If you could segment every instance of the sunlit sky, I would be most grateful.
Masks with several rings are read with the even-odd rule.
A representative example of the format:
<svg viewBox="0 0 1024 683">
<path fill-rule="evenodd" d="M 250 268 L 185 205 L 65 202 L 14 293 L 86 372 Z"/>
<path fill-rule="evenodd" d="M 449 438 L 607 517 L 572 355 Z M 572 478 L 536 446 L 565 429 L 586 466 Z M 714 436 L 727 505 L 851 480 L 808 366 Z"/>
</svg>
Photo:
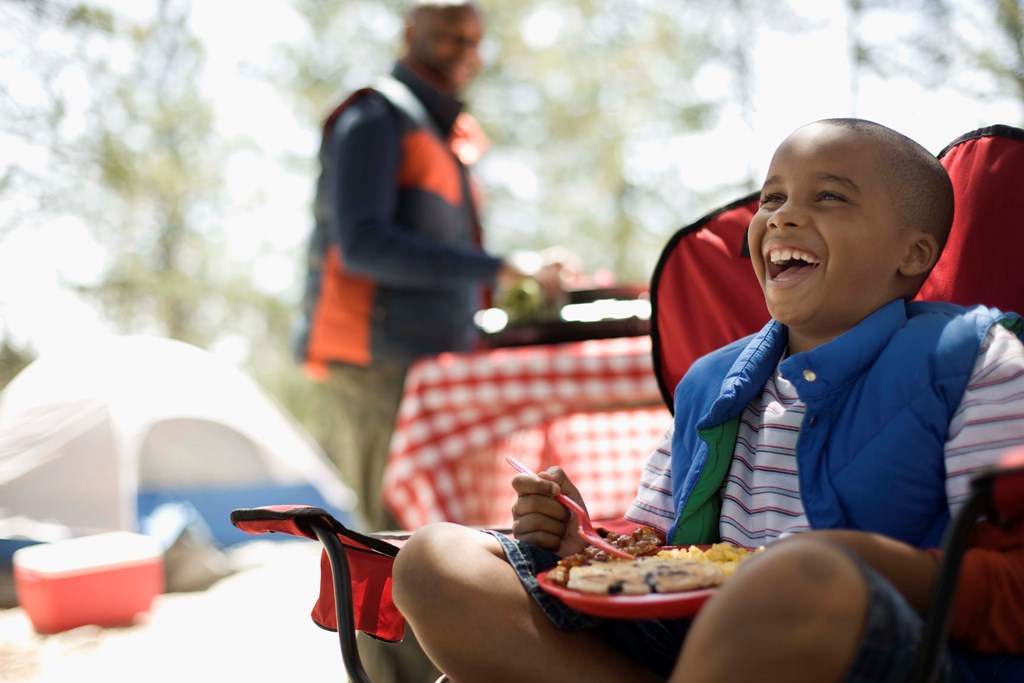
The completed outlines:
<svg viewBox="0 0 1024 683">
<path fill-rule="evenodd" d="M 762 26 L 752 38 L 755 47 L 752 110 L 744 113 L 738 105 L 726 107 L 714 128 L 704 133 L 678 136 L 650 149 L 650 163 L 676 169 L 681 186 L 703 191 L 741 180 L 749 174 L 760 178 L 777 143 L 796 127 L 819 118 L 854 115 L 875 120 L 906 133 L 936 153 L 955 137 L 977 127 L 999 123 L 1019 124 L 1019 105 L 1011 101 L 978 101 L 950 88 L 927 90 L 910 79 L 861 78 L 854 108 L 846 46 L 846 21 L 841 0 L 805 0 L 789 3 L 816 28 L 796 34 L 783 27 Z M 223 225 L 233 257 L 252 265 L 255 278 L 269 290 L 296 297 L 301 274 L 295 271 L 311 224 L 309 208 L 315 178 L 284 169 L 278 161 L 286 153 L 314 158 L 318 142 L 316 132 L 303 127 L 288 106 L 289 98 L 254 77 L 248 65 L 267 63 L 270 46 L 302 38 L 304 29 L 283 0 L 250 3 L 237 0 L 193 3 L 193 26 L 208 47 L 204 84 L 215 103 L 219 128 L 227 138 L 248 137 L 266 146 L 230 160 L 227 179 L 232 202 Z M 41 353 L 77 342 L 84 335 L 101 333 L 104 329 L 96 312 L 76 298 L 66 283 L 90 279 L 102 261 L 102 249 L 71 221 L 55 225 L 30 225 L 0 237 L 0 327 L 17 343 Z M 726 79 L 708 69 L 696 86 L 712 96 Z M 126 0 L 109 0 L 109 5 L 137 16 L 149 3 Z M 537 43 L 555 39 L 550 21 L 533 21 Z M 881 23 L 865 28 L 880 38 L 897 27 Z M 681 216 L 679 226 L 698 216 Z M 239 30 L 239 17 L 244 16 L 244 30 Z"/>
</svg>

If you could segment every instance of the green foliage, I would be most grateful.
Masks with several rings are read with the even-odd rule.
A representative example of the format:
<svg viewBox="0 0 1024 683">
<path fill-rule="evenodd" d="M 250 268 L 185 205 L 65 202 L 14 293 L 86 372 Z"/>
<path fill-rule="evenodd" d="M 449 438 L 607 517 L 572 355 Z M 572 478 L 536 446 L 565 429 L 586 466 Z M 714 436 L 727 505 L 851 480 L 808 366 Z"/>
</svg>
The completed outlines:
<svg viewBox="0 0 1024 683">
<path fill-rule="evenodd" d="M 116 28 L 114 18 L 110 11 L 83 4 L 77 4 L 67 8 L 63 20 L 66 27 L 73 29 L 88 28 L 106 34 L 113 34 Z"/>
<path fill-rule="evenodd" d="M 319 386 L 309 381 L 289 355 L 290 331 L 295 313 L 294 303 L 262 290 L 243 264 L 234 264 L 225 251 L 223 238 L 225 161 L 234 149 L 215 132 L 212 105 L 200 88 L 205 53 L 189 25 L 190 5 L 182 0 L 164 0 L 157 3 L 155 16 L 141 22 L 82 3 L 40 3 L 35 13 L 13 15 L 21 24 L 11 24 L 26 37 L 27 58 L 41 73 L 40 88 L 75 74 L 87 74 L 89 89 L 77 97 L 55 86 L 34 107 L 14 107 L 3 132 L 21 134 L 60 162 L 51 175 L 36 177 L 27 169 L 9 168 L 0 181 L 0 192 L 9 187 L 37 201 L 12 220 L 38 222 L 48 217 L 75 216 L 87 225 L 97 241 L 107 246 L 106 263 L 99 280 L 68 285 L 96 303 L 114 331 L 163 335 L 212 350 L 236 342 L 250 375 L 328 443 L 330 436 Z M 0 348 L 0 378 L 5 382 L 26 363 L 28 353 L 5 343 Z M 52 44 L 55 30 L 65 37 L 61 51 L 33 46 Z"/>
<path fill-rule="evenodd" d="M 4 337 L 0 343 L 0 391 L 23 369 L 34 359 L 33 355 L 27 350 L 19 347 L 12 343 L 8 338 Z"/>
<path fill-rule="evenodd" d="M 934 87 L 953 85 L 981 100 L 1011 92 L 1020 104 L 1020 121 L 1024 121 L 1024 0 L 979 0 L 975 2 L 950 2 L 946 0 L 846 0 L 852 27 L 851 36 L 855 75 L 862 71 L 888 77 L 905 76 Z M 902 31 L 887 31 L 885 41 L 871 40 L 864 25 L 890 17 L 896 20 L 909 14 L 918 19 Z M 907 24 L 893 21 L 896 26 Z"/>
<path fill-rule="evenodd" d="M 533 178 L 534 196 L 526 196 L 514 186 L 518 179 L 498 171 L 489 174 L 489 230 L 500 247 L 537 249 L 560 244 L 577 253 L 590 268 L 607 268 L 625 280 L 644 281 L 672 224 L 646 222 L 637 206 L 652 214 L 680 193 L 668 189 L 669 180 L 651 173 L 638 158 L 642 145 L 708 126 L 716 104 L 701 99 L 691 85 L 707 52 L 708 38 L 692 30 L 685 3 L 669 5 L 630 0 L 614 2 L 550 3 L 484 3 L 494 45 L 489 67 L 470 93 L 473 109 L 494 139 L 492 157 L 498 165 L 509 156 L 525 161 L 520 173 Z"/>
<path fill-rule="evenodd" d="M 1004 49 L 990 48 L 979 52 L 977 61 L 982 69 L 994 73 L 998 81 L 1014 92 L 1020 101 L 1024 102 L 1024 0 L 990 0 L 994 6 L 995 22 Z"/>
<path fill-rule="evenodd" d="M 76 284 L 119 332 L 163 334 L 207 348 L 238 348 L 247 370 L 329 449 L 332 433 L 324 388 L 308 379 L 289 353 L 298 297 L 267 293 L 248 264 L 231 261 L 225 243 L 227 160 L 242 148 L 216 131 L 211 95 L 201 90 L 206 52 L 190 27 L 188 0 L 156 0 L 154 15 L 141 19 L 115 4 L 72 0 L 0 1 L 0 33 L 13 48 L 0 54 L 0 136 L 34 148 L 33 164 L 16 157 L 0 171 L 0 238 L 14 226 L 42 226 L 55 219 L 77 219 L 105 249 L 100 278 Z M 807 24 L 787 3 L 630 0 L 480 0 L 489 33 L 482 49 L 487 68 L 467 93 L 468 104 L 492 139 L 492 148 L 477 170 L 487 192 L 484 212 L 488 246 L 497 252 L 564 245 L 590 269 L 609 268 L 621 281 L 645 282 L 668 236 L 681 224 L 752 188 L 752 180 L 702 193 L 680 184 L 677 164 L 652 161 L 665 156 L 650 153 L 717 124 L 726 111 L 749 117 L 753 91 L 753 35 L 761 22 L 799 33 Z M 846 0 L 854 84 L 866 73 L 958 87 L 982 97 L 1015 92 L 1024 118 L 1024 4 L 1020 0 Z M 279 0 L 290 4 L 305 26 L 301 39 L 269 47 L 267 64 L 254 76 L 272 84 L 314 134 L 338 99 L 388 69 L 400 50 L 405 0 Z M 0 343 L 0 385 L 29 360 L 31 351 Z M 298 149 L 278 161 L 315 183 L 315 156 Z M 871 25 L 889 28 L 884 39 L 875 39 Z M 282 229 L 305 232 L 311 221 Z M 259 155 L 257 142 L 244 150 Z"/>
<path fill-rule="evenodd" d="M 666 4 L 645 0 L 585 1 L 566 3 L 481 1 L 486 21 L 485 70 L 468 92 L 469 105 L 492 139 L 492 150 L 478 169 L 487 191 L 486 224 L 488 246 L 498 252 L 563 245 L 581 256 L 589 269 L 607 268 L 624 280 L 645 281 L 668 234 L 675 228 L 675 216 L 691 214 L 702 198 L 675 186 L 672 170 L 646 168 L 642 160 L 644 149 L 671 137 L 706 128 L 714 119 L 719 103 L 700 98 L 692 85 L 699 70 L 721 55 L 720 41 L 708 28 L 707 21 L 721 18 L 704 3 L 688 2 Z M 316 126 L 344 94 L 369 82 L 399 55 L 403 2 L 382 3 L 296 0 L 293 5 L 309 26 L 309 39 L 288 48 L 276 79 Z"/>
<path fill-rule="evenodd" d="M 96 71 L 104 75 L 105 96 L 90 109 L 91 127 L 77 143 L 93 161 L 102 208 L 93 217 L 108 243 L 115 245 L 107 271 L 98 283 L 79 286 L 79 291 L 97 300 L 116 329 L 124 332 L 145 331 L 187 341 L 205 347 L 214 342 L 228 317 L 222 304 L 222 253 L 208 235 L 215 233 L 222 200 L 223 157 L 228 150 L 214 133 L 211 106 L 200 92 L 194 74 L 203 67 L 204 50 L 188 27 L 188 3 L 164 0 L 151 23 L 121 25 L 117 38 L 134 58 L 130 63 L 115 63 L 112 57 L 104 60 Z"/>
</svg>

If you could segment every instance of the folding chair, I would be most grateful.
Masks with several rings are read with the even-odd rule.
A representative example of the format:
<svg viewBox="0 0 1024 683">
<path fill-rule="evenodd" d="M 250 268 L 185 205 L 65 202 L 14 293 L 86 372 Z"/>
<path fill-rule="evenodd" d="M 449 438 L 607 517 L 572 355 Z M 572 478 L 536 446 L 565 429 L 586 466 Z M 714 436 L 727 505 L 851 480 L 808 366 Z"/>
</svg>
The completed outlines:
<svg viewBox="0 0 1024 683">
<path fill-rule="evenodd" d="M 393 601 L 391 593 L 391 570 L 394 559 L 409 534 L 384 534 L 366 535 L 347 528 L 327 511 L 316 507 L 283 505 L 234 510 L 231 514 L 231 522 L 242 531 L 255 534 L 280 532 L 320 541 L 323 546 L 321 561 L 321 582 L 319 595 L 311 614 L 312 620 L 321 627 L 338 633 L 344 667 L 352 683 L 371 683 L 360 659 L 356 638 L 357 630 L 387 642 L 398 642 L 404 637 L 405 621 Z"/>
<path fill-rule="evenodd" d="M 746 246 L 746 228 L 757 207 L 757 194 L 747 195 L 679 230 L 667 243 L 651 279 L 653 363 L 668 408 L 672 410 L 672 390 L 692 362 L 701 355 L 761 328 L 768 318 L 761 291 L 752 271 Z M 953 180 L 958 213 L 946 250 L 917 298 L 967 304 L 981 303 L 1013 311 L 1024 312 L 1024 292 L 1016 266 L 1024 240 L 1020 216 L 1024 216 L 1024 130 L 999 125 L 971 131 L 951 142 L 938 156 Z M 362 534 L 347 528 L 321 508 L 303 506 L 272 506 L 232 511 L 231 523 L 249 533 L 280 532 L 317 540 L 323 545 L 320 594 L 310 616 L 321 627 L 338 632 L 344 666 L 352 682 L 369 683 L 356 646 L 356 630 L 392 643 L 402 638 L 405 624 L 391 597 L 391 566 L 408 534 Z M 1018 523 L 1024 513 L 1024 452 L 1009 452 L 999 463 L 974 477 L 971 498 L 946 530 L 942 563 L 928 612 L 925 640 L 913 681 L 932 681 L 946 636 L 959 567 L 970 531 L 980 513 L 1007 523 Z M 622 520 L 604 520 L 601 525 L 617 532 L 629 528 Z"/>
<path fill-rule="evenodd" d="M 981 515 L 1004 526 L 1022 532 L 1021 525 L 1024 520 L 1024 449 L 1018 449 L 1005 454 L 997 464 L 978 472 L 972 477 L 969 496 L 960 512 L 948 527 L 942 548 L 943 556 L 930 600 L 925 630 L 914 673 L 911 679 L 914 683 L 932 683 L 938 673 L 939 657 L 947 636 L 962 557 L 967 548 L 970 535 Z M 1012 674 L 1006 670 L 1007 680 L 1020 680 L 1024 672 L 1024 667 L 1017 663 Z"/>
</svg>

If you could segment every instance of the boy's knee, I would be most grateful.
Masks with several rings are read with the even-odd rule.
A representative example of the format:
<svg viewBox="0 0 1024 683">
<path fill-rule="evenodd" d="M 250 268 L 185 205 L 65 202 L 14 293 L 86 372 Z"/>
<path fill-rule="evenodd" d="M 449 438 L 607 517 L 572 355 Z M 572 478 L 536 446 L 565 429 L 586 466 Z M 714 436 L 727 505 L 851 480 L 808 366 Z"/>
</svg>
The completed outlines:
<svg viewBox="0 0 1024 683">
<path fill-rule="evenodd" d="M 865 614 L 867 594 L 863 577 L 857 564 L 846 552 L 831 544 L 810 539 L 795 538 L 767 552 L 730 580 L 730 590 L 743 591 L 753 614 L 763 613 L 763 619 L 785 618 L 789 615 L 805 615 L 810 618 L 816 615 L 824 618 L 830 615 L 846 618 Z"/>
<path fill-rule="evenodd" d="M 426 526 L 414 532 L 402 547 L 395 559 L 392 571 L 393 596 L 398 607 L 404 613 L 420 601 L 419 598 L 438 588 L 436 578 L 438 561 L 445 556 L 444 548 L 450 545 L 450 538 L 454 533 L 453 525 L 441 523 Z"/>
<path fill-rule="evenodd" d="M 795 538 L 752 560 L 727 581 L 716 597 L 704 607 L 687 639 L 683 657 L 707 672 L 730 671 L 749 666 L 752 672 L 764 667 L 782 672 L 790 671 L 790 666 L 803 667 L 826 680 L 849 664 L 858 644 L 867 610 L 867 588 L 858 566 L 845 552 L 827 543 Z"/>
<path fill-rule="evenodd" d="M 482 545 L 489 536 L 476 530 L 455 524 L 443 522 L 427 525 L 414 532 L 400 550 L 395 560 L 392 571 L 393 586 L 392 591 L 397 606 L 405 614 L 419 606 L 429 610 L 435 604 L 452 600 L 452 593 L 457 594 L 466 570 L 477 562 L 478 552 L 486 552 Z"/>
</svg>

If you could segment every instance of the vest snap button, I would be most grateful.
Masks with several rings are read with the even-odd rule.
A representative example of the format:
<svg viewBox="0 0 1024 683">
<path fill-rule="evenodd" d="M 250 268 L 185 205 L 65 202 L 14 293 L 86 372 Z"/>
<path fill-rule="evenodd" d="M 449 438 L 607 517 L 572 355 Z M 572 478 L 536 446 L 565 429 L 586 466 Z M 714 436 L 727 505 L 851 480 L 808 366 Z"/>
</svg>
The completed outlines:
<svg viewBox="0 0 1024 683">
<path fill-rule="evenodd" d="M 805 380 L 809 382 L 814 382 L 816 379 L 816 373 L 809 369 L 805 369 L 802 374 Z"/>
</svg>

